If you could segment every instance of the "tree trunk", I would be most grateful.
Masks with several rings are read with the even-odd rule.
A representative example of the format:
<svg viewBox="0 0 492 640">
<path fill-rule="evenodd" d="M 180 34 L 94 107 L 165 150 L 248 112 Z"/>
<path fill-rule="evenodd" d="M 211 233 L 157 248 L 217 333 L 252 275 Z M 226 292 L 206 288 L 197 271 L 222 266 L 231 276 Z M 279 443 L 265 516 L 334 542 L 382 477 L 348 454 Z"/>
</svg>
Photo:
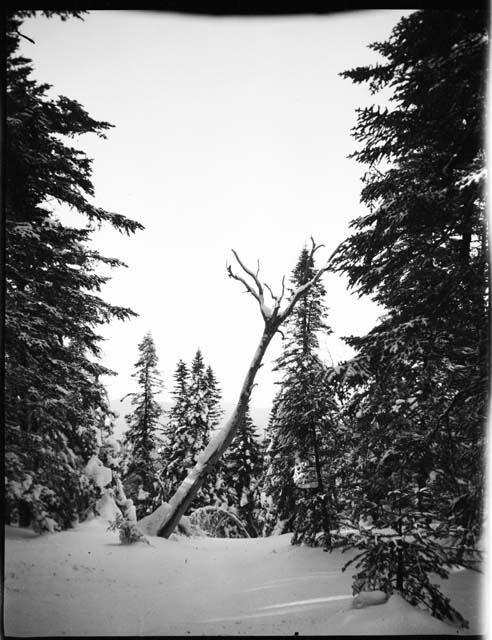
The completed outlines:
<svg viewBox="0 0 492 640">
<path fill-rule="evenodd" d="M 311 424 L 312 431 L 316 471 L 318 484 L 317 493 L 321 496 L 322 502 L 322 515 L 323 527 L 325 535 L 325 544 L 327 548 L 331 548 L 331 533 L 330 535 L 331 526 L 330 519 L 327 512 L 327 503 L 326 505 L 327 498 L 321 472 L 321 466 L 316 431 L 316 427 L 314 423 Z"/>
<path fill-rule="evenodd" d="M 256 374 L 261 365 L 262 358 L 277 328 L 265 326 L 261 339 L 242 386 L 239 398 L 233 413 L 222 429 L 212 440 L 200 455 L 194 467 L 186 477 L 169 502 L 170 510 L 165 520 L 158 529 L 158 535 L 167 539 L 177 525 L 181 517 L 189 507 L 203 483 L 205 476 L 214 466 L 223 452 L 230 444 L 243 420 L 253 386 Z"/>
</svg>

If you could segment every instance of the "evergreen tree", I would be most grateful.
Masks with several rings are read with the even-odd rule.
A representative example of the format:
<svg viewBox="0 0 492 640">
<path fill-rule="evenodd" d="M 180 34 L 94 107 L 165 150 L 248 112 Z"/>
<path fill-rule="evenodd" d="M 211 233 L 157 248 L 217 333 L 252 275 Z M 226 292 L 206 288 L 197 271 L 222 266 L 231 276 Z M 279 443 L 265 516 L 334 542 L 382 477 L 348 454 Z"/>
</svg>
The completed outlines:
<svg viewBox="0 0 492 640">
<path fill-rule="evenodd" d="M 198 454 L 208 443 L 210 437 L 209 410 L 209 403 L 210 401 L 206 376 L 206 369 L 201 350 L 198 348 L 190 366 L 190 378 L 188 390 L 188 401 L 187 424 L 193 435 L 193 464 Z"/>
<path fill-rule="evenodd" d="M 465 561 L 480 530 L 482 515 L 484 428 L 487 408 L 489 329 L 489 269 L 483 197 L 486 55 L 488 44 L 487 13 L 476 10 L 424 10 L 411 14 L 396 25 L 388 41 L 370 46 L 384 57 L 383 63 L 342 73 L 356 83 L 367 82 L 372 93 L 392 87 L 391 108 L 370 107 L 359 110 L 354 136 L 364 146 L 353 155 L 368 167 L 361 196 L 370 213 L 351 223 L 357 231 L 340 246 L 333 267 L 347 274 L 351 285 L 361 294 L 369 294 L 384 308 L 385 314 L 366 336 L 347 340 L 359 353 L 338 372 L 353 384 L 352 412 L 355 431 L 352 486 L 357 497 L 356 515 L 372 522 L 356 544 L 363 550 L 354 588 L 398 589 L 411 604 L 424 603 L 440 619 L 458 615 L 429 578 L 431 571 L 446 577 L 449 563 Z M 443 541 L 455 540 L 451 548 Z"/>
<path fill-rule="evenodd" d="M 243 423 L 225 454 L 223 461 L 223 469 L 224 481 L 229 493 L 228 502 L 242 522 L 246 523 L 249 534 L 253 536 L 258 536 L 258 486 L 262 463 L 261 452 L 257 434 L 248 408 L 245 414 Z"/>
<path fill-rule="evenodd" d="M 208 410 L 208 419 L 209 427 L 212 431 L 218 427 L 223 413 L 222 409 L 220 408 L 221 394 L 215 375 L 210 365 L 208 365 L 205 372 L 206 398 Z"/>
<path fill-rule="evenodd" d="M 6 68 L 5 227 L 6 237 L 5 270 L 5 429 L 6 521 L 32 525 L 41 530 L 69 526 L 86 512 L 97 496 L 97 491 L 82 471 L 95 450 L 98 411 L 105 411 L 105 397 L 98 377 L 111 373 L 98 362 L 100 336 L 96 332 L 96 327 L 113 319 L 125 319 L 132 315 L 131 310 L 106 303 L 97 295 L 108 278 L 96 274 L 98 265 L 121 266 L 120 261 L 102 256 L 89 245 L 93 225 L 107 222 L 116 229 L 129 234 L 142 227 L 136 222 L 92 204 L 91 160 L 82 152 L 67 143 L 70 138 L 91 132 L 102 138 L 111 125 L 92 119 L 79 103 L 66 97 L 48 98 L 49 85 L 33 80 L 31 61 L 18 54 L 22 21 L 36 13 L 30 10 L 10 11 L 6 15 Z M 88 227 L 77 229 L 64 225 L 57 217 L 57 206 L 66 205 L 89 220 Z M 82 16 L 80 11 L 43 11 L 48 17 L 56 13 L 63 19 Z"/>
<path fill-rule="evenodd" d="M 291 525 L 295 512 L 295 487 L 293 477 L 293 471 L 295 462 L 291 447 L 286 438 L 284 433 L 279 427 L 281 411 L 280 402 L 280 393 L 274 399 L 273 405 L 265 435 L 265 451 L 260 499 L 261 508 L 260 517 L 263 535 L 277 535 L 283 533 L 287 530 L 292 530 Z"/>
<path fill-rule="evenodd" d="M 324 542 L 331 545 L 330 530 L 334 524 L 334 503 L 333 488 L 335 480 L 330 473 L 330 467 L 327 463 L 334 453 L 330 444 L 331 417 L 335 409 L 333 397 L 324 380 L 325 367 L 318 355 L 318 332 L 331 332 L 326 323 L 325 290 L 322 282 L 318 280 L 301 298 L 286 324 L 283 352 L 277 362 L 276 369 L 282 372 L 282 380 L 269 427 L 269 445 L 270 467 L 264 492 L 271 497 L 272 508 L 276 511 L 275 521 L 290 521 L 290 528 L 294 531 L 293 542 L 315 544 L 317 533 L 324 532 Z M 294 289 L 301 286 L 312 278 L 315 272 L 313 255 L 305 247 L 301 253 L 291 279 Z M 312 476 L 309 481 L 301 480 L 305 468 Z M 272 521 L 272 515 L 266 515 L 266 521 Z"/>
<path fill-rule="evenodd" d="M 139 390 L 130 394 L 133 411 L 125 417 L 129 428 L 124 437 L 125 455 L 125 471 L 123 477 L 125 492 L 134 502 L 137 506 L 137 517 L 141 518 L 150 513 L 160 504 L 160 495 L 159 474 L 157 464 L 157 450 L 158 444 L 159 419 L 162 413 L 162 409 L 156 399 L 163 385 L 157 366 L 158 361 L 154 341 L 149 331 L 138 346 L 139 357 L 135 365 L 135 371 L 132 375 L 136 378 Z"/>
</svg>

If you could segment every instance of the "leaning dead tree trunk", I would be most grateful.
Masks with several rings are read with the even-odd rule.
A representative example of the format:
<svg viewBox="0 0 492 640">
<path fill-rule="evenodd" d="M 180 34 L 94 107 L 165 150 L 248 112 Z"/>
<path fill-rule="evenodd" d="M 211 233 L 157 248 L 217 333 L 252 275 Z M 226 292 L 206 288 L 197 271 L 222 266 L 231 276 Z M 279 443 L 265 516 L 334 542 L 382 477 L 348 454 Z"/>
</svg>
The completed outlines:
<svg viewBox="0 0 492 640">
<path fill-rule="evenodd" d="M 259 281 L 259 265 L 255 273 L 247 268 L 233 249 L 233 254 L 243 274 L 239 275 L 233 271 L 230 265 L 227 267 L 228 275 L 243 284 L 248 292 L 257 300 L 264 322 L 263 332 L 242 386 L 237 404 L 232 414 L 222 429 L 210 442 L 199 456 L 195 465 L 181 484 L 169 502 L 169 507 L 162 523 L 158 529 L 158 536 L 168 538 L 195 497 L 207 474 L 214 466 L 233 439 L 245 415 L 256 374 L 261 365 L 264 354 L 271 340 L 282 324 L 291 313 L 297 302 L 321 276 L 329 268 L 328 264 L 316 272 L 313 278 L 293 292 L 282 310 L 281 306 L 285 292 L 285 276 L 282 281 L 281 296 L 275 296 L 269 286 Z M 273 301 L 273 307 L 266 305 L 264 297 L 266 288 Z M 317 245 L 312 238 L 311 256 L 323 245 Z"/>
</svg>

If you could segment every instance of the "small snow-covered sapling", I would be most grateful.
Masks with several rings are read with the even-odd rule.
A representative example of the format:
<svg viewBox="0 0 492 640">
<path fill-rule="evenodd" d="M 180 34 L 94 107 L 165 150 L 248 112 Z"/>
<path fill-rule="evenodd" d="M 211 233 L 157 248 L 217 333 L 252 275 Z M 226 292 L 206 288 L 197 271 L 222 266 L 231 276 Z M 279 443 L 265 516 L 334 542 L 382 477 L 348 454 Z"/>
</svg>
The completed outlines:
<svg viewBox="0 0 492 640">
<path fill-rule="evenodd" d="M 149 545 L 151 544 L 144 534 L 135 522 L 129 521 L 124 518 L 118 513 L 115 520 L 109 523 L 108 531 L 119 531 L 119 537 L 122 544 L 133 544 L 137 542 L 144 542 Z"/>
</svg>

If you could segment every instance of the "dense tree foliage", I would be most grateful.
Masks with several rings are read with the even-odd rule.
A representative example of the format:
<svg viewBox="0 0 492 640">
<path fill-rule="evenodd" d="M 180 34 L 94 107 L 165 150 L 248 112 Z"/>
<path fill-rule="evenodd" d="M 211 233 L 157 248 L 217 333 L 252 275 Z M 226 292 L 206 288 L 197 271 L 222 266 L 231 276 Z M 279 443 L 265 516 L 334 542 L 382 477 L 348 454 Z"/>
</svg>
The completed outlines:
<svg viewBox="0 0 492 640">
<path fill-rule="evenodd" d="M 111 125 L 92 119 L 79 103 L 66 97 L 49 97 L 49 84 L 41 84 L 33 78 L 31 61 L 19 54 L 22 23 L 33 11 L 8 11 L 6 18 L 6 81 L 5 208 L 6 212 L 5 307 L 5 429 L 6 519 L 11 522 L 32 523 L 40 529 L 68 526 L 80 516 L 94 497 L 94 488 L 81 471 L 95 449 L 95 429 L 107 408 L 99 377 L 110 372 L 98 362 L 100 336 L 95 332 L 98 326 L 113 319 L 125 319 L 132 315 L 131 309 L 107 304 L 98 294 L 108 278 L 97 274 L 97 265 L 122 266 L 121 261 L 103 256 L 89 246 L 93 226 L 107 222 L 120 232 L 132 233 L 142 227 L 139 223 L 96 206 L 93 202 L 94 191 L 91 179 L 91 159 L 71 145 L 71 139 L 90 132 L 102 138 Z M 62 223 L 56 214 L 63 205 L 89 219 L 85 228 L 73 228 Z M 62 11 L 57 14 L 63 19 L 80 16 L 81 12 Z M 49 17 L 55 12 L 44 11 Z"/>
<path fill-rule="evenodd" d="M 162 380 L 157 367 L 158 359 L 153 338 L 149 331 L 138 346 L 139 356 L 135 366 L 135 371 L 132 375 L 137 381 L 138 391 L 128 394 L 131 399 L 133 410 L 126 418 L 128 429 L 125 434 L 124 440 L 125 454 L 123 481 L 125 492 L 137 506 L 137 517 L 140 518 L 152 512 L 160 503 L 159 497 L 161 493 L 158 478 L 158 456 L 159 440 L 161 428 L 159 421 L 162 413 L 162 409 L 156 398 L 163 386 Z"/>
<path fill-rule="evenodd" d="M 360 109 L 353 136 L 362 145 L 353 156 L 367 166 L 361 198 L 370 213 L 351 222 L 355 231 L 339 248 L 333 264 L 336 271 L 343 272 L 360 295 L 369 294 L 383 307 L 384 315 L 367 335 L 347 340 L 358 353 L 353 360 L 331 373 L 353 389 L 346 411 L 354 429 L 353 450 L 347 470 L 353 488 L 353 516 L 373 523 L 356 543 L 364 550 L 354 588 L 399 589 L 412 604 L 424 603 L 441 618 L 457 615 L 429 578 L 430 571 L 445 575 L 450 561 L 464 561 L 480 533 L 482 512 L 484 433 L 489 379 L 489 266 L 483 190 L 484 172 L 484 127 L 488 38 L 486 13 L 475 10 L 423 10 L 401 19 L 386 42 L 371 45 L 385 60 L 375 66 L 355 68 L 341 75 L 358 83 L 368 83 L 371 92 L 392 89 L 389 105 Z"/>
<path fill-rule="evenodd" d="M 254 425 L 248 408 L 243 419 L 243 424 L 238 430 L 230 446 L 224 454 L 223 465 L 224 482 L 227 489 L 229 506 L 245 524 L 250 535 L 257 536 L 259 531 L 258 518 L 258 505 L 259 497 L 258 488 L 262 466 L 262 453 L 256 429 Z"/>
<path fill-rule="evenodd" d="M 174 400 L 165 428 L 165 442 L 161 452 L 163 499 L 167 501 L 173 494 L 210 440 L 213 430 L 218 426 L 222 413 L 220 407 L 221 393 L 214 373 L 210 365 L 206 366 L 200 349 L 198 349 L 189 367 L 180 359 L 174 375 L 175 385 L 172 393 Z M 193 502 L 193 508 L 216 504 L 226 504 L 226 489 L 220 464 L 208 477 Z"/>
</svg>

